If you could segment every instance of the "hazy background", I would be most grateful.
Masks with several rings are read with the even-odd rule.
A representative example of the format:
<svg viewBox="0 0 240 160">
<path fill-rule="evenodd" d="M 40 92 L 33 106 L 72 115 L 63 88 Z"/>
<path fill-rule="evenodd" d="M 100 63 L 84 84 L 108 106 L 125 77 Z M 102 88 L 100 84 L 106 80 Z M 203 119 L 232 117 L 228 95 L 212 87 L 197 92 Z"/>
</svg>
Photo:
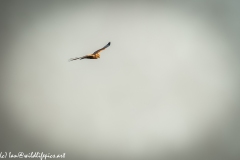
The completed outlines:
<svg viewBox="0 0 240 160">
<path fill-rule="evenodd" d="M 41 152 L 55 154 L 66 153 L 67 160 L 84 159 L 124 159 L 199 160 L 203 159 L 220 160 L 229 160 L 240 159 L 239 63 L 240 21 L 240 3 L 236 1 L 214 1 L 204 0 L 182 1 L 84 1 L 1 1 L 0 2 L 0 66 L 1 78 L 0 85 L 1 89 L 0 96 L 0 152 Z M 110 40 L 111 46 L 101 53 L 101 59 L 68 62 L 68 59 L 89 54 L 106 45 Z"/>
</svg>

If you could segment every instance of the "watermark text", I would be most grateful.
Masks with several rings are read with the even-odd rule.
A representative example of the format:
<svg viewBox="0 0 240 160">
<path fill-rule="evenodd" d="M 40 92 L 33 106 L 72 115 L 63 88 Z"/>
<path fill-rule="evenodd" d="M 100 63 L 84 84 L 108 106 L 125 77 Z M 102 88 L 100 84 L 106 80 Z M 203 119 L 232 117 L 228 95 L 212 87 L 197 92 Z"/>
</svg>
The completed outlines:
<svg viewBox="0 0 240 160">
<path fill-rule="evenodd" d="M 50 159 L 57 158 L 65 158 L 66 156 L 66 154 L 65 153 L 59 154 L 52 154 L 48 153 L 46 154 L 42 152 L 33 152 L 29 153 L 19 152 L 17 154 L 11 153 L 13 152 L 0 152 L 0 159 L 11 158 L 13 159 L 18 158 L 37 158 L 41 160 L 46 160 L 48 158 L 52 158 Z"/>
</svg>

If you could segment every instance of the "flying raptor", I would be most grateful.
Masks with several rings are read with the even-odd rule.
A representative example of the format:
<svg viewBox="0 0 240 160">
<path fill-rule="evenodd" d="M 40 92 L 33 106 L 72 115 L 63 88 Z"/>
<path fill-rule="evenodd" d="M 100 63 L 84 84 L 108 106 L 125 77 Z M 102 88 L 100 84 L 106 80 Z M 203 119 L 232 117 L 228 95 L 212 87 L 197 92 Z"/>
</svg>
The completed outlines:
<svg viewBox="0 0 240 160">
<path fill-rule="evenodd" d="M 71 61 L 79 59 L 79 60 L 84 59 L 96 59 L 100 58 L 100 52 L 104 50 L 105 49 L 110 46 L 111 42 L 110 41 L 107 45 L 100 49 L 96 51 L 92 54 L 86 55 L 82 57 L 71 58 L 69 61 Z"/>
</svg>

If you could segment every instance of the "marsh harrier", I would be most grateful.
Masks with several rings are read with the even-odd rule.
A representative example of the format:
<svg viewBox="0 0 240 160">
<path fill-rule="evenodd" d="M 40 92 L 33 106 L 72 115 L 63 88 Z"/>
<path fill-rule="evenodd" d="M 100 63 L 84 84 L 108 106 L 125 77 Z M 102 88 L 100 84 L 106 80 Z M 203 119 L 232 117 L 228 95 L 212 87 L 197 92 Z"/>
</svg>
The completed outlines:
<svg viewBox="0 0 240 160">
<path fill-rule="evenodd" d="M 100 49 L 96 51 L 92 54 L 86 55 L 82 57 L 71 58 L 69 61 L 71 61 L 79 59 L 79 60 L 84 59 L 96 59 L 100 58 L 100 52 L 104 50 L 105 49 L 110 46 L 111 42 L 110 41 L 107 45 Z"/>
</svg>

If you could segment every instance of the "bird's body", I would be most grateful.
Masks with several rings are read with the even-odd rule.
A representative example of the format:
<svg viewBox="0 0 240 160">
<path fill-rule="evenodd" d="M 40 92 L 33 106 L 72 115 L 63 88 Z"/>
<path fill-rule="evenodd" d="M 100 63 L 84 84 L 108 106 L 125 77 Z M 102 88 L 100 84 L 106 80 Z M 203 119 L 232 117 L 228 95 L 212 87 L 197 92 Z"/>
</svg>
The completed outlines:
<svg viewBox="0 0 240 160">
<path fill-rule="evenodd" d="M 96 59 L 100 58 L 100 52 L 110 46 L 111 43 L 109 42 L 107 45 L 100 49 L 96 51 L 92 54 L 86 55 L 82 57 L 78 57 L 70 59 L 70 61 L 71 61 L 79 59 L 79 60 L 84 59 Z"/>
</svg>

